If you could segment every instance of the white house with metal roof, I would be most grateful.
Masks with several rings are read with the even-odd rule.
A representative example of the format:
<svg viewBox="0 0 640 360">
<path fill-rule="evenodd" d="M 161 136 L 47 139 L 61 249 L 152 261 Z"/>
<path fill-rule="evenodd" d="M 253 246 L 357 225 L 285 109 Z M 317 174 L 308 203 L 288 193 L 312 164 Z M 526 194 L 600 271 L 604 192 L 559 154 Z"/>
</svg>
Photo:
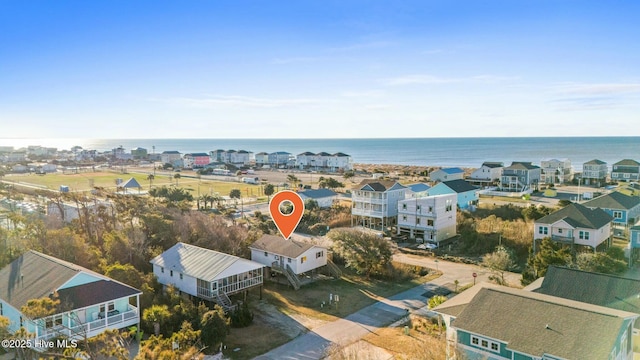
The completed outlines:
<svg viewBox="0 0 640 360">
<path fill-rule="evenodd" d="M 153 273 L 161 284 L 174 286 L 179 290 L 192 296 L 215 302 L 227 309 L 233 305 L 227 296 L 263 285 L 263 265 L 250 260 L 180 242 L 150 261 L 153 266 Z"/>
</svg>

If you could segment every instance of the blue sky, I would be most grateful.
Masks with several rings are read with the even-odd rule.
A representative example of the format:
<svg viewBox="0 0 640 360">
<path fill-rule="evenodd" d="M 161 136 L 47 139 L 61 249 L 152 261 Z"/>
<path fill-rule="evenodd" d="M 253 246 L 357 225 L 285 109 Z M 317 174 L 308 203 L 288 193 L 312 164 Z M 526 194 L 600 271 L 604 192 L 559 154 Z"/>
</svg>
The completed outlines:
<svg viewBox="0 0 640 360">
<path fill-rule="evenodd" d="M 640 1 L 447 1 L 443 0 L 399 1 L 117 1 L 40 1 L 0 0 L 0 138 L 305 138 L 505 136 L 572 136 L 639 135 L 640 95 L 640 28 L 637 24 Z"/>
</svg>

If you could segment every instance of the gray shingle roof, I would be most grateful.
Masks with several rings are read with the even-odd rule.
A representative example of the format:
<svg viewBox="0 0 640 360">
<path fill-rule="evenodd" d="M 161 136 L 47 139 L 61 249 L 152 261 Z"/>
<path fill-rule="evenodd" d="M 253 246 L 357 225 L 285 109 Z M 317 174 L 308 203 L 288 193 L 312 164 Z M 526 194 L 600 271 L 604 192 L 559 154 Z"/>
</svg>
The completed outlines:
<svg viewBox="0 0 640 360">
<path fill-rule="evenodd" d="M 58 294 L 61 304 L 69 305 L 76 309 L 85 307 L 137 294 L 141 294 L 141 291 L 116 281 L 101 280 L 98 281 L 59 290 Z"/>
<path fill-rule="evenodd" d="M 534 165 L 533 166 L 531 162 L 512 162 L 512 164 L 508 167 L 505 169 L 510 169 L 521 170 L 525 169 L 527 170 L 538 169 L 539 167 Z"/>
<path fill-rule="evenodd" d="M 624 159 L 620 161 L 613 164 L 614 166 L 618 165 L 623 166 L 640 166 L 640 162 L 639 164 L 637 161 L 630 159 Z"/>
<path fill-rule="evenodd" d="M 584 163 L 586 165 L 601 165 L 606 164 L 606 162 L 596 159 L 594 159 Z"/>
<path fill-rule="evenodd" d="M 470 191 L 478 190 L 478 188 L 472 185 L 466 181 L 465 180 L 457 179 L 458 180 L 445 181 L 441 183 L 445 185 L 457 193 L 462 193 Z"/>
<path fill-rule="evenodd" d="M 384 180 L 366 179 L 361 181 L 357 188 L 357 189 L 362 190 L 369 190 L 368 187 L 374 191 L 379 192 L 384 192 L 392 188 L 397 185 L 404 188 L 405 187 L 394 181 L 388 180 Z"/>
<path fill-rule="evenodd" d="M 572 203 L 564 208 L 543 217 L 535 221 L 537 223 L 548 224 L 552 224 L 558 221 L 563 220 L 575 228 L 599 229 L 614 219 L 612 217 L 600 208 L 590 209 L 580 204 Z"/>
<path fill-rule="evenodd" d="M 231 266 L 237 263 L 241 264 L 249 270 L 262 268 L 263 265 L 250 260 L 184 243 L 180 242 L 156 257 L 150 261 L 153 264 L 197 278 L 208 281 L 213 281 L 218 275 Z"/>
<path fill-rule="evenodd" d="M 268 235 L 264 235 L 248 247 L 251 248 L 272 253 L 291 258 L 296 258 L 308 250 L 315 246 L 315 245 L 294 240 L 285 240 L 282 236 Z"/>
<path fill-rule="evenodd" d="M 509 348 L 515 351 L 539 357 L 545 354 L 568 359 L 607 359 L 626 321 L 635 319 L 638 315 L 632 313 L 560 298 L 521 290 L 504 287 L 500 288 L 484 288 L 479 291 L 457 317 L 453 325 L 455 328 L 481 335 L 508 343 Z"/>
<path fill-rule="evenodd" d="M 481 165 L 483 166 L 491 168 L 504 167 L 504 164 L 501 162 L 485 162 Z"/>
<path fill-rule="evenodd" d="M 640 280 L 627 278 L 606 274 L 590 272 L 562 267 L 549 266 L 541 286 L 535 292 L 563 298 L 635 313 L 640 315 L 640 298 L 637 297 L 640 293 Z"/>
<path fill-rule="evenodd" d="M 615 191 L 608 194 L 600 196 L 587 202 L 583 203 L 583 205 L 589 208 L 616 209 L 623 209 L 628 210 L 632 209 L 640 204 L 640 198 L 633 196 L 629 196 L 619 192 Z"/>
</svg>

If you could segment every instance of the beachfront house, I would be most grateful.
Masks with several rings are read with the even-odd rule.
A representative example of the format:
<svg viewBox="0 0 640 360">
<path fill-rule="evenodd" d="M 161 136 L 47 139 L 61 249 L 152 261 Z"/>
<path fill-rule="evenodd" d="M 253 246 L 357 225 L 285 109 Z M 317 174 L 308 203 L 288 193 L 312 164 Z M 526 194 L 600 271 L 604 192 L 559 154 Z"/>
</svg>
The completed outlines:
<svg viewBox="0 0 640 360">
<path fill-rule="evenodd" d="M 284 151 L 277 151 L 279 152 L 275 152 L 268 154 L 268 163 L 271 167 L 278 168 L 283 167 L 283 168 L 288 166 L 292 160 L 292 154 Z"/>
<path fill-rule="evenodd" d="M 464 180 L 453 180 L 451 181 L 444 181 L 434 186 L 427 191 L 429 195 L 433 195 L 456 194 L 456 206 L 462 210 L 473 210 L 478 203 L 479 199 L 479 189 Z"/>
<path fill-rule="evenodd" d="M 434 311 L 442 317 L 446 326 L 447 359 L 516 359 L 520 360 L 599 359 L 633 360 L 633 323 L 640 316 L 635 313 L 523 290 L 483 283 L 476 285 L 436 307 Z"/>
<path fill-rule="evenodd" d="M 328 157 L 326 162 L 328 170 L 333 172 L 338 171 L 347 171 L 353 169 L 353 161 L 351 156 L 341 152 L 337 152 Z"/>
<path fill-rule="evenodd" d="M 613 217 L 613 224 L 626 227 L 630 224 L 633 225 L 640 214 L 640 197 L 626 195 L 620 192 L 615 191 L 608 194 L 603 195 L 588 201 L 582 204 L 586 207 L 592 209 L 600 208 Z"/>
<path fill-rule="evenodd" d="M 299 169 L 303 169 L 312 168 L 315 166 L 315 153 L 314 153 L 307 151 L 296 155 L 296 165 Z"/>
<path fill-rule="evenodd" d="M 618 162 L 617 162 L 612 165 L 611 180 L 614 181 L 622 181 L 626 182 L 633 181 L 640 181 L 640 163 L 634 160 L 630 159 L 624 159 Z"/>
<path fill-rule="evenodd" d="M 428 191 L 431 187 L 428 185 L 424 183 L 414 183 L 416 184 L 412 184 L 406 185 L 407 189 L 406 188 L 405 198 L 418 198 L 428 196 Z"/>
<path fill-rule="evenodd" d="M 469 177 L 465 179 L 465 180 L 474 185 L 483 186 L 487 186 L 498 183 L 500 179 L 504 165 L 502 162 L 483 162 L 480 168 L 473 171 Z"/>
<path fill-rule="evenodd" d="M 23 327 L 33 336 L 33 340 L 48 340 L 62 336 L 78 339 L 91 338 L 109 329 L 120 329 L 138 325 L 140 321 L 139 300 L 141 292 L 132 287 L 72 263 L 31 250 L 23 254 L 0 271 L 0 315 L 9 318 L 9 331 L 14 332 Z M 22 309 L 29 300 L 45 298 L 57 299 L 59 303 L 52 315 L 36 318 L 30 318 L 23 314 Z"/>
<path fill-rule="evenodd" d="M 541 175 L 541 171 L 540 167 L 534 165 L 530 162 L 512 162 L 512 164 L 508 167 L 503 168 L 500 183 L 500 191 L 511 192 L 523 192 L 536 190 L 540 181 Z"/>
<path fill-rule="evenodd" d="M 328 189 L 308 189 L 310 190 L 299 191 L 298 193 L 304 202 L 309 199 L 316 201 L 320 208 L 330 208 L 337 199 L 338 194 L 332 190 Z"/>
<path fill-rule="evenodd" d="M 262 167 L 269 164 L 269 154 L 265 152 L 260 152 L 255 154 L 255 162 L 256 166 L 261 167 Z"/>
<path fill-rule="evenodd" d="M 160 283 L 166 286 L 173 285 L 181 292 L 200 299 L 215 302 L 226 310 L 234 307 L 228 296 L 234 294 L 247 291 L 253 288 L 263 286 L 263 265 L 254 261 L 184 243 L 179 242 L 150 261 L 153 267 L 153 272 Z"/>
<path fill-rule="evenodd" d="M 445 195 L 437 195 L 418 198 L 413 198 L 402 200 L 398 202 L 397 235 L 404 235 L 419 242 L 425 241 L 438 243 L 443 240 L 447 239 L 456 235 L 456 203 L 457 199 L 456 194 L 447 194 Z"/>
<path fill-rule="evenodd" d="M 177 168 L 182 168 L 183 166 L 183 161 L 181 153 L 179 151 L 175 151 L 171 150 L 172 151 L 163 151 L 160 155 L 161 162 L 164 164 L 170 164 L 172 167 Z"/>
<path fill-rule="evenodd" d="M 183 155 L 183 167 L 189 169 L 195 169 L 204 167 L 210 163 L 210 158 L 209 154 L 205 153 L 188 153 Z"/>
<path fill-rule="evenodd" d="M 608 168 L 607 163 L 603 161 L 597 159 L 593 159 L 584 163 L 581 178 L 584 185 L 587 185 L 599 187 L 605 186 L 607 182 Z"/>
<path fill-rule="evenodd" d="M 585 271 L 572 268 L 552 266 L 548 268 L 542 281 L 536 281 L 537 286 L 528 287 L 528 290 L 538 293 L 572 300 L 619 310 L 640 314 L 640 280 L 631 278 Z M 633 351 L 639 355 L 640 349 L 640 321 L 636 320 L 633 327 Z"/>
<path fill-rule="evenodd" d="M 543 159 L 540 164 L 541 172 L 540 182 L 546 184 L 561 184 L 566 183 L 571 181 L 573 177 L 573 173 L 570 160 L 565 158 L 563 159 L 558 159 L 552 158 L 550 159 Z"/>
<path fill-rule="evenodd" d="M 302 280 L 301 275 L 308 273 L 314 275 L 316 271 L 326 266 L 329 271 L 337 277 L 341 275 L 339 270 L 335 272 L 337 268 L 328 258 L 328 249 L 324 247 L 291 239 L 286 241 L 282 236 L 276 235 L 264 235 L 248 247 L 251 249 L 251 257 L 252 261 L 257 262 L 271 269 L 271 271 L 281 273 L 286 276 L 288 280 L 296 290 L 302 285 Z"/>
<path fill-rule="evenodd" d="M 439 182 L 455 180 L 462 179 L 464 178 L 464 170 L 460 168 L 455 167 L 453 168 L 444 168 L 431 172 L 429 175 L 430 180 L 434 182 Z"/>
<path fill-rule="evenodd" d="M 534 222 L 534 252 L 536 241 L 545 238 L 551 238 L 551 240 L 567 244 L 589 246 L 595 250 L 600 244 L 611 240 L 611 225 L 613 221 L 613 217 L 600 208 L 591 209 L 577 203 L 573 203 L 565 207 L 541 218 Z"/>
<path fill-rule="evenodd" d="M 368 179 L 355 186 L 352 192 L 352 226 L 364 226 L 362 227 L 383 231 L 390 227 L 395 226 L 397 219 L 398 202 L 405 198 L 406 187 L 394 181 Z"/>
</svg>

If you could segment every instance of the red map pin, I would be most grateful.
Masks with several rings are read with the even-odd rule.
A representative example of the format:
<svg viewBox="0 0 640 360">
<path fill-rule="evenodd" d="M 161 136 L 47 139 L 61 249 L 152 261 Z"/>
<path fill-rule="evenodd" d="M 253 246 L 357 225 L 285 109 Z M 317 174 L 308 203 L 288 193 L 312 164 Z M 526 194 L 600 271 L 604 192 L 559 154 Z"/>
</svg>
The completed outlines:
<svg viewBox="0 0 640 360">
<path fill-rule="evenodd" d="M 295 230 L 302 218 L 304 211 L 304 203 L 301 197 L 296 192 L 288 190 L 283 190 L 274 195 L 269 206 L 270 214 L 282 236 L 287 240 Z M 293 204 L 293 211 L 289 214 L 283 214 L 280 209 L 281 203 L 288 201 Z"/>
</svg>

